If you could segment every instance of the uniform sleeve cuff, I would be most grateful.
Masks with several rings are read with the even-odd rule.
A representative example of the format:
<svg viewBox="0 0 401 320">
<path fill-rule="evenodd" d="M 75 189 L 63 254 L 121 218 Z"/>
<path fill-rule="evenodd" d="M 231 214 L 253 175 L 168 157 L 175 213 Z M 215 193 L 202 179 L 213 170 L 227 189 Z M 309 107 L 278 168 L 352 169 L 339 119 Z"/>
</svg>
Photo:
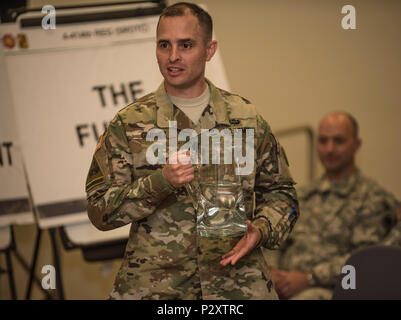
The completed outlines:
<svg viewBox="0 0 401 320">
<path fill-rule="evenodd" d="M 261 236 L 261 237 L 257 245 L 255 246 L 258 247 L 265 246 L 266 242 L 267 244 L 269 233 L 269 226 L 267 221 L 263 218 L 258 218 L 254 220 L 253 219 L 252 224 L 259 229 Z"/>
<path fill-rule="evenodd" d="M 168 181 L 164 176 L 162 172 L 162 168 L 155 171 L 155 172 L 148 176 L 148 183 L 147 188 L 150 194 L 157 199 L 163 199 L 168 195 L 174 192 L 176 190 L 175 189 Z"/>
</svg>

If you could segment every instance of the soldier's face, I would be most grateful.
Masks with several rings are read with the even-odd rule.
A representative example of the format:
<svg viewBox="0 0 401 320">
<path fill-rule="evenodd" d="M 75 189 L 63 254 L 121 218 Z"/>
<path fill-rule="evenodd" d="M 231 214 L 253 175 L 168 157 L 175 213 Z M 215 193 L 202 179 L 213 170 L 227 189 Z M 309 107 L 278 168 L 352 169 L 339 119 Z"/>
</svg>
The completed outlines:
<svg viewBox="0 0 401 320">
<path fill-rule="evenodd" d="M 175 96 L 190 98 L 201 94 L 205 87 L 205 82 L 204 75 L 206 62 L 210 60 L 216 51 L 217 45 L 217 41 L 211 41 L 205 42 L 203 32 L 196 17 L 191 14 L 175 17 L 162 17 L 160 20 L 157 35 L 157 43 L 156 54 L 159 68 L 165 80 L 165 87 L 168 93 Z"/>
<path fill-rule="evenodd" d="M 352 166 L 354 166 L 355 160 L 355 154 L 360 145 L 360 139 L 354 136 L 354 130 L 350 121 L 346 116 L 340 115 L 335 115 L 333 116 L 329 116 L 322 120 L 319 129 L 317 148 L 320 159 L 327 173 L 341 174 Z"/>
</svg>

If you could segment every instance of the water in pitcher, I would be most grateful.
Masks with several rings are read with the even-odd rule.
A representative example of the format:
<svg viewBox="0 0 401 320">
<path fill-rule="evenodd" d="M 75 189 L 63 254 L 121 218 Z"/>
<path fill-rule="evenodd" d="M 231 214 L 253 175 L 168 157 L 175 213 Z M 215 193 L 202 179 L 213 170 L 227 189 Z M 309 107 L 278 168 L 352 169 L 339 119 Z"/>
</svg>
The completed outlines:
<svg viewBox="0 0 401 320">
<path fill-rule="evenodd" d="M 198 234 L 207 237 L 219 237 L 219 238 L 240 236 L 244 234 L 247 228 L 246 223 L 246 216 L 243 201 L 243 195 L 240 182 L 221 181 L 213 183 L 206 181 L 199 184 L 198 205 L 197 209 L 198 213 L 197 220 Z"/>
</svg>

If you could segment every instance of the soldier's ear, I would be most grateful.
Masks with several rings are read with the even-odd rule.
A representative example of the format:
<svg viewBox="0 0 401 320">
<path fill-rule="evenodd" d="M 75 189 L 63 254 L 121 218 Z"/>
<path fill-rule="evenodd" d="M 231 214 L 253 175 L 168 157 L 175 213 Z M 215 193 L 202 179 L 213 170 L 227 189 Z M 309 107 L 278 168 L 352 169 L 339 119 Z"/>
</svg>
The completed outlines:
<svg viewBox="0 0 401 320">
<path fill-rule="evenodd" d="M 217 46 L 218 44 L 216 40 L 211 40 L 207 42 L 206 47 L 206 61 L 210 61 L 211 59 L 214 55 L 217 49 Z"/>
<path fill-rule="evenodd" d="M 359 150 L 362 144 L 362 142 L 361 138 L 358 137 L 356 140 L 356 148 L 355 149 L 356 151 Z"/>
</svg>

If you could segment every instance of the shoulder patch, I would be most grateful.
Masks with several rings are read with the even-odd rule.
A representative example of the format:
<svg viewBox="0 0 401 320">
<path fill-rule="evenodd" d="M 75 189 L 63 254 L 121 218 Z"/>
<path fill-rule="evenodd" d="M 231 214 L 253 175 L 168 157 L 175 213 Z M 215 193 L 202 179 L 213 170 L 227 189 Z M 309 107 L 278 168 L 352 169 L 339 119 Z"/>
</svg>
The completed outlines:
<svg viewBox="0 0 401 320">
<path fill-rule="evenodd" d="M 86 183 L 86 192 L 88 192 L 98 185 L 103 183 L 105 182 L 104 175 L 100 167 L 96 158 L 97 157 L 93 157 L 91 165 L 89 171 Z"/>
</svg>

